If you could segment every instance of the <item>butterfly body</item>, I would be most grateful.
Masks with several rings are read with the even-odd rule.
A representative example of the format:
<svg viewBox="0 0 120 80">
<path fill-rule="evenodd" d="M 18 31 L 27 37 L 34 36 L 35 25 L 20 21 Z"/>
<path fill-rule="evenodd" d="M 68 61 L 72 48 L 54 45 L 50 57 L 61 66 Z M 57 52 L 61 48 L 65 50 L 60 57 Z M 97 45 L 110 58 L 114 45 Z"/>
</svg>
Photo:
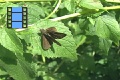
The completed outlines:
<svg viewBox="0 0 120 80">
<path fill-rule="evenodd" d="M 47 50 L 48 49 L 50 48 L 53 43 L 53 42 L 60 46 L 62 45 L 57 41 L 54 39 L 60 39 L 66 36 L 66 34 L 58 32 L 57 33 L 57 29 L 55 27 L 51 27 L 45 30 L 43 29 L 40 29 L 40 30 L 42 34 L 42 45 L 43 49 Z"/>
</svg>

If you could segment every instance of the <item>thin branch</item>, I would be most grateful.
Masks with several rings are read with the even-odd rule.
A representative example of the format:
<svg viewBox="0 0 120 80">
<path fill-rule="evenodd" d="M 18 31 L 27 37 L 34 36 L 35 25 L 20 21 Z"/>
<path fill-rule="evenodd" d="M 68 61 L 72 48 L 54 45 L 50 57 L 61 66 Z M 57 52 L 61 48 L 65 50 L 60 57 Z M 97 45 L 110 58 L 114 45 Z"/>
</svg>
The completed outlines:
<svg viewBox="0 0 120 80">
<path fill-rule="evenodd" d="M 53 21 L 58 21 L 69 18 L 73 17 L 80 16 L 80 13 L 73 13 L 75 14 L 66 15 L 61 17 L 53 18 L 55 19 L 49 19 Z"/>
<path fill-rule="evenodd" d="M 62 0 L 59 0 L 57 5 L 53 11 L 51 11 L 53 12 L 49 14 L 51 15 L 49 15 L 44 19 L 47 19 L 55 13 L 59 7 Z"/>
<path fill-rule="evenodd" d="M 59 21 L 65 19 L 67 19 L 73 17 L 80 16 L 80 13 L 76 13 L 72 14 L 59 17 L 52 19 L 49 20 L 55 21 Z M 22 31 L 26 29 L 24 29 L 16 29 L 16 31 Z M 33 23 L 32 25 L 28 25 L 29 27 L 34 25 Z"/>
</svg>

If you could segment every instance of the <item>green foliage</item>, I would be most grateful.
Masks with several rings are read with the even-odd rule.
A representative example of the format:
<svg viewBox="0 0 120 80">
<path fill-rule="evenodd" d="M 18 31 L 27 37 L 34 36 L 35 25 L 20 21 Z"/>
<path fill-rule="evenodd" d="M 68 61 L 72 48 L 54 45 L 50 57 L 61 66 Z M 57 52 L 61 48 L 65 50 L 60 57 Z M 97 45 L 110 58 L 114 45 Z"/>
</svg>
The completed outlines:
<svg viewBox="0 0 120 80">
<path fill-rule="evenodd" d="M 0 3 L 0 60 L 0 80 L 57 80 L 120 80 L 120 57 L 119 59 L 120 51 L 119 47 L 120 33 L 120 5 L 119 7 L 120 2 L 117 0 L 56 0 L 58 1 L 52 0 L 48 0 L 36 2 L 15 2 L 17 1 L 10 2 L 11 1 L 6 2 Z M 6 16 L 7 12 L 6 11 L 7 7 L 14 7 L 16 6 L 21 6 L 28 7 L 28 28 L 24 29 L 10 29 L 6 28 Z M 42 42 L 40 29 L 46 29 L 50 27 L 55 27 L 58 32 L 64 33 L 68 35 L 61 39 L 55 39 L 62 45 L 60 46 L 54 43 L 49 50 L 43 50 L 41 42 Z"/>
<path fill-rule="evenodd" d="M 47 20 L 43 21 L 40 21 L 38 22 L 32 27 L 28 30 L 27 31 L 25 30 L 18 34 L 20 35 L 20 36 L 24 38 L 26 42 L 31 43 L 32 48 L 33 47 L 31 51 L 33 52 L 31 53 L 42 55 L 45 57 L 53 58 L 54 57 L 64 57 L 68 58 L 66 57 L 73 59 L 77 59 L 76 52 L 76 47 L 75 42 L 71 33 L 68 28 L 64 26 L 65 25 L 59 22 L 55 22 Z M 67 36 L 65 38 L 57 40 L 58 41 L 62 44 L 62 46 L 58 46 L 58 45 L 53 43 L 53 49 L 46 50 L 48 51 L 42 49 L 42 46 L 41 41 L 42 41 L 40 36 L 41 34 L 40 31 L 41 28 L 46 29 L 52 26 L 56 27 L 57 30 L 63 33 L 67 34 Z M 26 35 L 22 35 L 22 34 L 26 33 Z M 39 36 L 38 34 L 39 34 L 40 34 Z M 27 37 L 29 38 L 26 38 Z"/>
<path fill-rule="evenodd" d="M 103 9 L 103 5 L 101 4 L 99 0 L 81 0 L 79 4 L 79 6 L 81 6 L 88 9 Z"/>
</svg>

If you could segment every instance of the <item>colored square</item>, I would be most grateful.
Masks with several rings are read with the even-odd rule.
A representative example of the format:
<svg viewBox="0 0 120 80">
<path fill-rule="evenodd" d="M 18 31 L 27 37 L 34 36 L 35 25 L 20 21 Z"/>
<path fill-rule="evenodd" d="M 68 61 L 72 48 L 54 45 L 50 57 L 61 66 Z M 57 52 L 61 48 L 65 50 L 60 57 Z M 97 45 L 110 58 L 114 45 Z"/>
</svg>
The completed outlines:
<svg viewBox="0 0 120 80">
<path fill-rule="evenodd" d="M 11 20 L 8 20 L 8 24 L 12 23 L 11 22 Z"/>
<path fill-rule="evenodd" d="M 8 12 L 8 15 L 11 16 L 11 12 Z"/>
<path fill-rule="evenodd" d="M 23 16 L 24 21 L 26 18 L 26 16 Z"/>
<path fill-rule="evenodd" d="M 22 13 L 12 13 L 12 21 L 22 21 Z"/>
<path fill-rule="evenodd" d="M 23 20 L 23 24 L 27 23 L 26 22 L 26 20 Z"/>
<path fill-rule="evenodd" d="M 27 8 L 25 7 L 23 7 L 23 11 L 27 11 Z"/>
<path fill-rule="evenodd" d="M 11 16 L 7 16 L 9 20 L 11 20 Z"/>
<path fill-rule="evenodd" d="M 22 12 L 22 7 L 12 7 L 12 12 Z"/>
<path fill-rule="evenodd" d="M 11 24 L 7 24 L 9 25 L 6 27 L 11 28 Z"/>
<path fill-rule="evenodd" d="M 27 25 L 25 24 L 23 24 L 23 28 L 27 28 Z"/>
<path fill-rule="evenodd" d="M 23 12 L 23 15 L 26 15 L 26 12 Z"/>
<path fill-rule="evenodd" d="M 22 28 L 22 22 L 12 22 L 12 28 Z"/>
<path fill-rule="evenodd" d="M 7 7 L 8 11 L 11 11 L 12 10 L 11 7 Z"/>
</svg>

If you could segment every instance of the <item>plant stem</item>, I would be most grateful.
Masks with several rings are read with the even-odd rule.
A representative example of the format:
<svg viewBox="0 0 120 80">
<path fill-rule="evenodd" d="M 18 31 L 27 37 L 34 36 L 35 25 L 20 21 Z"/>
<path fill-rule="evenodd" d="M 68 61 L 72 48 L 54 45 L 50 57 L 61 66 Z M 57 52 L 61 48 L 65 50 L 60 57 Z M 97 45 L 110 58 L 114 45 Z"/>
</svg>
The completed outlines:
<svg viewBox="0 0 120 80">
<path fill-rule="evenodd" d="M 45 19 L 47 19 L 53 15 L 57 10 L 59 7 L 62 0 L 59 0 L 57 6 L 55 8 Z"/>
<path fill-rule="evenodd" d="M 57 21 L 69 18 L 73 17 L 80 16 L 80 13 L 75 13 L 71 14 L 59 17 L 52 19 L 49 20 L 56 21 Z"/>
<path fill-rule="evenodd" d="M 64 62 L 65 61 L 61 61 L 61 63 L 57 66 L 53 72 L 54 73 L 57 71 Z"/>
<path fill-rule="evenodd" d="M 44 56 L 42 55 L 41 54 L 43 62 L 45 63 L 46 61 Z"/>
<path fill-rule="evenodd" d="M 111 10 L 116 9 L 120 9 L 120 6 L 113 6 L 111 7 L 104 7 L 104 10 Z"/>
</svg>

